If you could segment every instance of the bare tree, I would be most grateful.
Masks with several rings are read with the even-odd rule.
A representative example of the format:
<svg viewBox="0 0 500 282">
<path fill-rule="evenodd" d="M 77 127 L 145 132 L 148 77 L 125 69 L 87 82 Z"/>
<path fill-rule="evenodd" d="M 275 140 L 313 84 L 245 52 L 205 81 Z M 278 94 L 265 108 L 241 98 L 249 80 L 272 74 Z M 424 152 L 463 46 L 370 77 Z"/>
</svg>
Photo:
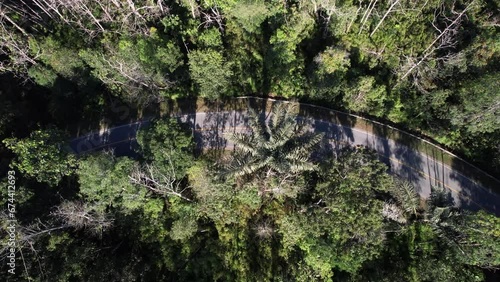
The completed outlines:
<svg viewBox="0 0 500 282">
<path fill-rule="evenodd" d="M 130 82 L 128 85 L 133 88 L 137 88 L 144 87 L 148 89 L 161 90 L 167 89 L 173 84 L 164 77 L 162 82 L 153 78 L 155 75 L 151 73 L 143 67 L 139 61 L 121 56 L 113 50 L 110 50 L 108 56 L 102 54 L 102 60 L 112 69 L 121 76 Z M 101 77 L 105 83 L 110 84 L 122 84 L 124 83 L 110 77 Z"/>
<path fill-rule="evenodd" d="M 187 8 L 187 6 L 190 8 L 192 17 L 195 18 L 197 18 L 200 14 L 200 8 L 196 0 L 181 0 L 181 3 L 182 1 Z"/>
<path fill-rule="evenodd" d="M 0 19 L 2 19 L 2 21 L 5 21 L 9 23 L 15 28 L 19 31 L 24 35 L 26 36 L 27 34 L 25 30 L 21 27 L 14 21 L 11 19 L 7 10 L 12 9 L 7 6 L 3 5 L 0 2 Z"/>
<path fill-rule="evenodd" d="M 177 178 L 175 168 L 169 157 L 168 165 L 166 167 L 166 171 L 162 171 L 156 166 L 148 164 L 141 166 L 136 166 L 129 177 L 131 183 L 144 187 L 154 194 L 164 197 L 175 196 L 190 202 L 192 200 L 183 194 L 188 187 L 184 187 L 179 178 Z"/>
<path fill-rule="evenodd" d="M 327 26 L 331 21 L 333 17 L 334 18 L 342 23 L 342 25 L 346 27 L 344 32 L 349 32 L 350 28 L 357 17 L 362 8 L 361 3 L 358 9 L 343 5 L 337 6 L 337 0 L 310 0 L 311 12 L 316 16 L 321 18 Z"/>
<path fill-rule="evenodd" d="M 46 235 L 58 230 L 64 229 L 68 227 L 66 224 L 59 225 L 55 225 L 44 223 L 38 219 L 34 222 L 28 225 L 22 225 L 19 221 L 11 220 L 5 212 L 1 212 L 0 215 L 0 233 L 3 237 L 4 240 L 10 240 L 7 238 L 14 238 L 16 246 L 19 250 L 26 248 L 30 249 L 31 251 L 36 252 L 35 245 L 35 241 L 41 236 Z M 8 244 L 2 244 L 2 246 L 0 249 L 0 254 L 6 254 L 8 249 L 10 248 Z"/>
<path fill-rule="evenodd" d="M 436 58 L 430 57 L 420 63 L 417 68 L 416 66 L 409 75 L 410 79 L 412 85 L 422 93 L 428 93 L 430 88 L 432 88 L 432 81 L 438 74 L 438 70 L 433 64 Z M 412 54 L 408 56 L 404 56 L 404 62 L 396 72 L 397 73 L 405 73 L 418 63 L 418 58 Z"/>
<path fill-rule="evenodd" d="M 483 24 L 483 26 L 492 27 L 500 27 L 500 15 L 496 15 L 492 12 L 490 12 L 485 15 L 486 18 Z"/>
<path fill-rule="evenodd" d="M 206 28 L 215 25 L 217 25 L 220 31 L 223 32 L 224 30 L 223 16 L 220 12 L 218 7 L 216 5 L 212 7 L 207 11 L 202 11 L 201 13 L 203 22 L 198 26 L 203 26 Z"/>
<path fill-rule="evenodd" d="M 47 24 L 48 19 L 69 25 L 82 31 L 92 38 L 102 33 L 109 32 L 120 33 L 124 31 L 128 34 L 149 34 L 148 22 L 161 18 L 169 13 L 169 9 L 164 0 L 151 1 L 147 0 L 140 0 L 136 1 L 106 0 L 97 1 L 91 0 L 21 0 L 17 1 L 0 1 L 0 55 L 4 55 L 9 59 L 0 60 L 0 72 L 8 71 L 21 75 L 26 74 L 29 66 L 36 64 L 37 54 L 31 54 L 29 44 L 30 32 Z M 152 85 L 150 77 L 144 77 L 144 73 L 136 66 L 125 65 L 125 62 L 107 60 L 110 67 L 118 71 L 129 80 L 139 85 L 146 85 L 158 89 L 169 86 L 167 80 L 165 84 L 159 83 Z M 25 29 L 29 24 L 30 30 Z"/>
<path fill-rule="evenodd" d="M 23 251 L 27 250 L 33 254 L 35 259 L 39 261 L 42 258 L 38 256 L 37 243 L 40 239 L 54 232 L 70 228 L 83 229 L 92 233 L 100 235 L 112 225 L 112 220 L 103 214 L 95 212 L 86 204 L 82 202 L 76 202 L 64 201 L 51 215 L 60 220 L 51 220 L 44 222 L 37 218 L 34 222 L 24 225 L 17 220 L 13 220 L 4 212 L 0 213 L 0 240 L 7 242 L 13 241 L 15 244 L 3 244 L 0 248 L 0 260 L 4 260 L 13 247 L 20 253 L 26 273 L 29 276 L 27 267 L 24 261 Z M 43 271 L 41 267 L 40 271 Z"/>
<path fill-rule="evenodd" d="M 359 32 L 360 35 L 368 19 L 371 15 L 378 1 L 379 0 L 371 0 L 366 10 L 365 11 L 361 20 L 361 26 Z"/>
<path fill-rule="evenodd" d="M 388 15 L 393 9 L 400 1 L 401 0 L 395 0 L 387 10 L 383 17 L 382 18 L 371 33 L 370 34 L 370 38 L 374 34 L 383 22 Z"/>
<path fill-rule="evenodd" d="M 361 5 L 362 1 L 360 1 L 360 3 L 358 9 L 356 10 L 355 15 L 353 15 L 351 20 L 348 26 L 347 27 L 345 32 L 348 33 L 350 30 L 352 26 L 352 25 L 358 16 L 359 12 L 361 11 L 362 7 Z"/>
<path fill-rule="evenodd" d="M 466 15 L 466 12 L 471 8 L 474 1 L 472 1 L 460 12 L 456 12 L 452 7 L 451 13 L 456 17 L 450 18 L 444 14 L 443 9 L 436 9 L 433 25 L 439 33 L 437 37 L 432 41 L 422 53 L 421 57 L 415 61 L 409 59 L 410 65 L 401 77 L 400 81 L 404 79 L 409 75 L 422 64 L 438 50 L 453 47 L 457 44 L 457 35 L 460 27 L 460 23 Z M 443 28 L 439 28 L 435 22 L 441 17 L 446 22 L 446 26 Z"/>
<path fill-rule="evenodd" d="M 30 18 L 41 18 L 38 14 L 42 13 L 50 18 L 78 28 L 92 37 L 102 32 L 121 30 L 127 30 L 128 33 L 146 33 L 148 29 L 147 23 L 149 20 L 158 19 L 169 13 L 169 10 L 164 0 L 152 1 L 141 0 L 137 1 L 128 0 L 124 1 L 116 0 L 103 0 L 99 1 L 89 0 L 35 0 L 28 2 L 22 0 L 17 3 L 9 3 L 9 7 L 22 5 L 22 9 Z"/>
<path fill-rule="evenodd" d="M 36 55 L 31 54 L 28 42 L 29 37 L 26 31 L 12 19 L 12 16 L 19 12 L 13 8 L 0 3 L 0 55 L 5 55 L 8 59 L 0 61 L 0 73 L 9 71 L 17 75 L 26 74 L 28 66 L 36 64 Z"/>
<path fill-rule="evenodd" d="M 154 102 L 161 101 L 163 98 L 160 92 L 171 88 L 175 82 L 171 81 L 166 73 L 162 70 L 153 65 L 142 62 L 139 58 L 139 54 L 133 47 L 126 50 L 118 50 L 116 46 L 106 45 L 106 51 L 104 54 L 91 51 L 82 53 L 85 59 L 94 69 L 95 75 L 106 85 L 112 89 L 124 94 L 124 98 L 144 106 Z"/>
<path fill-rule="evenodd" d="M 113 219 L 108 215 L 103 212 L 99 211 L 90 205 L 82 201 L 65 201 L 52 212 L 52 215 L 61 220 L 64 224 L 66 226 L 74 228 L 78 230 L 83 229 L 95 235 L 102 235 L 102 233 L 112 227 Z"/>
<path fill-rule="evenodd" d="M 322 18 L 327 25 L 330 21 L 332 16 L 335 15 L 339 13 L 338 9 L 336 5 L 336 0 L 311 0 L 311 4 L 313 5 L 313 12 L 317 15 L 323 14 Z M 320 11 L 324 11 L 321 14 Z"/>
</svg>

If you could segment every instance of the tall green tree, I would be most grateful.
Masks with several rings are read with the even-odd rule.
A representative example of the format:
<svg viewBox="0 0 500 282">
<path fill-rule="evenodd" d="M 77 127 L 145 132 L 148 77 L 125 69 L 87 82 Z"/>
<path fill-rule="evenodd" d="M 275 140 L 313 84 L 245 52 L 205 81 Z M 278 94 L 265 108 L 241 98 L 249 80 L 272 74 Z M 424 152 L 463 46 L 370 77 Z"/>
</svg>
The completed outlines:
<svg viewBox="0 0 500 282">
<path fill-rule="evenodd" d="M 176 168 L 174 169 L 176 178 L 181 179 L 185 176 L 187 170 L 192 164 L 194 160 L 193 155 L 194 146 L 191 131 L 186 125 L 179 122 L 174 118 L 161 119 L 154 120 L 150 126 L 139 131 L 137 138 L 140 147 L 139 151 L 148 163 L 152 164 L 162 172 L 169 173 L 172 165 Z"/>
<path fill-rule="evenodd" d="M 201 97 L 213 100 L 227 95 L 230 89 L 232 72 L 231 67 L 221 53 L 213 50 L 207 49 L 209 50 L 195 50 L 190 52 L 188 56 L 189 60 L 189 67 L 191 78 L 192 78 Z"/>
<path fill-rule="evenodd" d="M 109 88 L 113 92 L 131 101 L 147 103 L 165 97 L 180 96 L 175 90 L 176 76 L 175 72 L 183 66 L 181 50 L 175 43 L 159 34 L 156 28 L 152 27 L 149 36 L 123 36 L 117 39 L 112 37 L 102 39 L 101 43 L 102 49 L 89 48 L 79 52 L 80 57 L 92 68 L 92 74 Z"/>
<path fill-rule="evenodd" d="M 71 175 L 74 171 L 76 167 L 76 159 L 74 155 L 70 154 L 65 140 L 66 136 L 65 132 L 52 128 L 42 130 L 36 130 L 31 132 L 30 136 L 22 139 L 14 138 L 8 138 L 2 141 L 17 157 L 12 161 L 11 166 L 27 176 L 35 179 L 40 182 L 46 183 L 55 187 L 65 176 Z"/>
<path fill-rule="evenodd" d="M 500 77 L 497 72 L 486 75 L 475 81 L 470 81 L 460 84 L 460 88 L 458 91 L 458 97 L 462 100 L 460 104 L 452 107 L 450 115 L 452 124 L 460 128 L 464 128 L 468 133 L 473 134 L 490 133 L 500 130 L 500 101 L 500 93 L 497 91 L 500 86 Z"/>
<path fill-rule="evenodd" d="M 130 213 L 137 209 L 143 204 L 147 190 L 133 185 L 130 181 L 129 177 L 134 167 L 134 161 L 125 157 L 123 158 L 116 158 L 110 153 L 99 153 L 95 155 L 90 155 L 80 160 L 77 171 L 79 186 L 79 193 L 84 202 L 91 206 L 98 212 L 105 212 L 110 209 L 115 209 L 124 213 Z"/>
<path fill-rule="evenodd" d="M 346 149 L 329 167 L 315 189 L 312 201 L 288 214 L 279 221 L 279 231 L 282 237 L 283 253 L 286 257 L 295 255 L 294 251 L 298 250 L 305 264 L 309 266 L 317 276 L 326 281 L 331 281 L 339 271 L 355 274 L 362 267 L 364 263 L 377 257 L 384 248 L 385 232 L 385 224 L 382 212 L 383 206 L 383 201 L 377 199 L 376 194 L 386 191 L 393 181 L 385 172 L 385 165 L 378 161 L 377 156 L 372 152 L 362 149 Z"/>
</svg>

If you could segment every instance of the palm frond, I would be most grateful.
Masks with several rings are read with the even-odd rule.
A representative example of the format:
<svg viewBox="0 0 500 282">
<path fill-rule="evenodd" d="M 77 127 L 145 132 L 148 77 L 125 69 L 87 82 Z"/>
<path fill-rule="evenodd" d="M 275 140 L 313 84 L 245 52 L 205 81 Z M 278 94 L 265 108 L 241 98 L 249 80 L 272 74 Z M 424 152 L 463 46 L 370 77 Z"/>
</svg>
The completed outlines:
<svg viewBox="0 0 500 282">
<path fill-rule="evenodd" d="M 236 150 L 235 155 L 242 155 L 245 157 L 238 160 L 233 160 L 231 168 L 234 176 L 242 176 L 255 174 L 267 167 L 267 173 L 271 172 L 282 174 L 297 173 L 316 170 L 317 166 L 311 163 L 310 158 L 311 151 L 320 142 L 324 135 L 304 131 L 302 130 L 297 130 L 297 121 L 294 116 L 289 115 L 293 108 L 283 103 L 274 104 L 271 111 L 271 115 L 267 121 L 253 109 L 249 108 L 249 120 L 248 124 L 252 132 L 252 137 L 247 137 L 242 133 L 231 135 L 231 140 L 236 144 Z M 244 160 L 247 163 L 239 163 Z"/>
<path fill-rule="evenodd" d="M 297 173 L 309 171 L 315 171 L 318 169 L 317 165 L 313 164 L 309 162 L 292 162 L 292 163 L 290 166 L 290 171 L 294 173 Z"/>
<path fill-rule="evenodd" d="M 266 125 L 265 120 L 263 120 L 260 114 L 256 112 L 253 108 L 249 108 L 249 121 L 248 125 L 252 131 L 253 133 L 254 138 L 260 141 L 261 142 L 268 140 L 269 133 L 267 129 L 266 130 Z"/>
<path fill-rule="evenodd" d="M 240 169 L 235 171 L 234 174 L 237 177 L 248 175 L 251 175 L 263 168 L 267 166 L 269 162 L 269 159 L 266 159 L 261 161 L 253 163 L 247 163 L 243 165 Z"/>
<path fill-rule="evenodd" d="M 411 182 L 403 180 L 396 180 L 395 183 L 393 190 L 392 188 L 393 195 L 396 199 L 400 207 L 408 214 L 412 215 L 416 215 L 418 211 L 420 204 L 420 198 L 413 185 Z"/>
<path fill-rule="evenodd" d="M 304 147 L 308 149 L 312 149 L 312 148 L 320 143 L 323 138 L 325 134 L 323 133 L 311 133 L 310 137 L 308 142 L 305 142 Z"/>
<path fill-rule="evenodd" d="M 285 104 L 286 103 L 277 103 L 272 106 L 271 113 L 271 117 L 269 121 L 269 126 L 272 128 L 276 129 L 281 127 L 283 123 L 287 120 L 289 111 L 290 110 L 290 106 Z"/>
<path fill-rule="evenodd" d="M 284 154 L 284 158 L 287 160 L 291 161 L 296 160 L 308 161 L 309 159 L 309 151 L 306 150 L 302 147 L 295 147 Z"/>
<path fill-rule="evenodd" d="M 404 211 L 400 208 L 398 204 L 391 202 L 384 202 L 382 213 L 383 216 L 388 219 L 404 224 L 408 221 L 407 220 L 404 215 Z"/>
<path fill-rule="evenodd" d="M 295 133 L 295 124 L 291 122 L 288 122 L 283 124 L 278 128 L 274 129 L 271 135 L 269 140 L 272 142 L 278 142 L 287 141 L 293 137 Z"/>
<path fill-rule="evenodd" d="M 244 152 L 249 153 L 253 155 L 257 154 L 255 146 L 255 143 L 251 135 L 240 133 L 235 133 L 231 135 L 230 134 L 229 139 L 232 141 L 236 144 L 237 144 L 238 149 L 242 150 Z"/>
</svg>

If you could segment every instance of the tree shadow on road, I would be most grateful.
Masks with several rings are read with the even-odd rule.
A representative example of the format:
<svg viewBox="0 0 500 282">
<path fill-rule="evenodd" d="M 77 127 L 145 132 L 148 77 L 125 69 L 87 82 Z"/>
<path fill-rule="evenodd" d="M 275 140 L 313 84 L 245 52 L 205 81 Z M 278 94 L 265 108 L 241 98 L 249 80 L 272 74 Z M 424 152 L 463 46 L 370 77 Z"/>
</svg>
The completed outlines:
<svg viewBox="0 0 500 282">
<path fill-rule="evenodd" d="M 228 147 L 228 136 L 233 133 L 238 129 L 238 126 L 242 126 L 245 122 L 242 114 L 233 110 L 236 106 L 227 101 L 214 101 L 216 102 L 205 101 L 203 112 L 197 115 L 192 122 L 197 152 L 200 153 L 204 150 L 210 150 L 216 157 L 220 157 L 224 152 Z"/>
<path fill-rule="evenodd" d="M 391 173 L 392 173 L 410 182 L 416 187 L 416 191 L 420 194 L 430 194 L 430 191 L 423 191 L 422 182 L 426 175 L 423 158 L 418 149 L 418 143 L 416 140 L 385 126 L 376 124 L 372 124 L 366 129 L 371 131 L 374 136 L 373 148 L 379 153 L 379 158 L 385 163 L 389 165 Z M 429 187 L 435 184 L 429 177 Z"/>
<path fill-rule="evenodd" d="M 333 156 L 337 156 L 344 148 L 353 144 L 354 136 L 352 129 L 356 124 L 356 119 L 342 113 L 324 108 L 301 104 L 297 115 L 308 121 L 308 126 L 312 127 L 312 132 L 324 134 L 323 140 L 320 145 L 321 149 L 314 154 L 319 155 L 324 154 L 323 159 Z"/>
<path fill-rule="evenodd" d="M 449 177 L 454 180 L 459 184 L 461 197 L 461 206 L 466 209 L 475 210 L 483 209 L 500 217 L 500 181 L 458 158 L 453 158 L 451 166 L 452 170 Z"/>
<path fill-rule="evenodd" d="M 356 119 L 345 114 L 324 108 L 300 104 L 299 112 L 298 115 L 302 117 L 306 117 L 315 121 L 311 125 L 314 129 L 314 131 L 324 133 L 326 138 L 337 140 L 340 144 L 347 143 L 352 143 L 354 140 L 352 129 L 356 124 Z"/>
</svg>

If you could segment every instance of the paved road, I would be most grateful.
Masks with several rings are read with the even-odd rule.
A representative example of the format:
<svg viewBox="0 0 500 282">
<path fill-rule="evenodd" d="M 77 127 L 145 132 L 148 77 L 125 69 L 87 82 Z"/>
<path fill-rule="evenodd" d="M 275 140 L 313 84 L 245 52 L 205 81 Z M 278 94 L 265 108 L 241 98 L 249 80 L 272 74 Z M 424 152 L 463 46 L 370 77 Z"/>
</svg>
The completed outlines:
<svg viewBox="0 0 500 282">
<path fill-rule="evenodd" d="M 339 149 L 347 144 L 354 145 L 362 145 L 372 148 L 378 152 L 381 160 L 388 164 L 390 172 L 400 176 L 413 182 L 421 196 L 426 198 L 430 195 L 431 187 L 436 186 L 444 187 L 450 191 L 457 206 L 472 210 L 484 209 L 500 216 L 500 195 L 497 191 L 500 187 L 500 183 L 493 181 L 493 187 L 478 183 L 431 156 L 412 150 L 406 146 L 387 139 L 376 136 L 369 132 L 336 124 L 322 120 L 310 120 L 309 124 L 313 132 L 324 132 L 334 150 Z M 247 130 L 246 124 L 247 116 L 245 112 L 229 111 L 231 112 L 201 112 L 179 116 L 181 120 L 188 123 L 192 126 L 196 143 L 198 148 L 221 148 L 230 149 L 234 146 L 227 139 L 228 134 Z M 145 120 L 112 128 L 104 132 L 91 134 L 71 140 L 71 148 L 78 154 L 104 149 L 113 149 L 116 155 L 121 156 L 125 155 L 132 156 L 136 148 L 135 135 L 140 128 L 147 126 L 150 122 Z"/>
</svg>

